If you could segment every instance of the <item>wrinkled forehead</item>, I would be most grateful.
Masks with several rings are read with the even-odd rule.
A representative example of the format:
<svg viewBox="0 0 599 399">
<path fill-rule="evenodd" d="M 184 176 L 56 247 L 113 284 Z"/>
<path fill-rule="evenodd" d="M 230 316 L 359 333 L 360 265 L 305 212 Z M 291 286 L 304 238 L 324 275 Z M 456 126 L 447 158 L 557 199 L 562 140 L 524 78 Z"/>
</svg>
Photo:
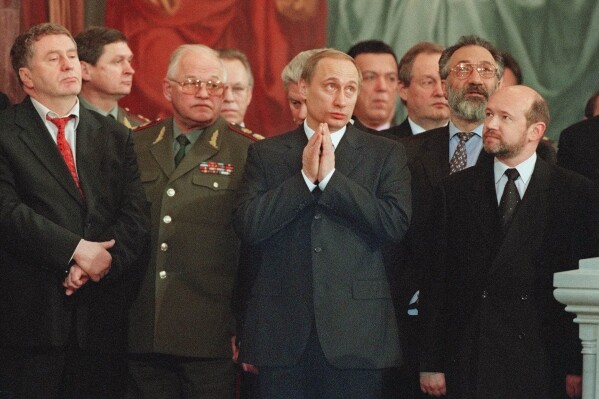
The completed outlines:
<svg viewBox="0 0 599 399">
<path fill-rule="evenodd" d="M 490 63 L 496 66 L 495 60 L 492 55 L 488 50 L 483 47 L 475 45 L 468 45 L 460 48 L 454 52 L 450 58 L 449 63 L 451 67 L 452 67 L 459 63 L 472 63 L 476 64 L 483 63 Z"/>
<path fill-rule="evenodd" d="M 182 79 L 185 78 L 224 80 L 223 65 L 218 57 L 202 53 L 188 52 L 182 56 L 178 66 L 177 77 Z"/>
</svg>

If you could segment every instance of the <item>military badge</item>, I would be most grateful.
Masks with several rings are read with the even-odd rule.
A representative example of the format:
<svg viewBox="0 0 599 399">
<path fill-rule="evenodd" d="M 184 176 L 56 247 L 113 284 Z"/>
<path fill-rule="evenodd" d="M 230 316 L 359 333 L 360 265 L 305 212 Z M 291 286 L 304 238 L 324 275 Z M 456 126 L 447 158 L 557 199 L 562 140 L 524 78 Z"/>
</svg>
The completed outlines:
<svg viewBox="0 0 599 399">
<path fill-rule="evenodd" d="M 230 175 L 234 172 L 234 167 L 232 164 L 228 164 L 217 162 L 211 161 L 209 162 L 202 162 L 199 167 L 200 171 L 203 173 L 211 174 Z"/>
</svg>

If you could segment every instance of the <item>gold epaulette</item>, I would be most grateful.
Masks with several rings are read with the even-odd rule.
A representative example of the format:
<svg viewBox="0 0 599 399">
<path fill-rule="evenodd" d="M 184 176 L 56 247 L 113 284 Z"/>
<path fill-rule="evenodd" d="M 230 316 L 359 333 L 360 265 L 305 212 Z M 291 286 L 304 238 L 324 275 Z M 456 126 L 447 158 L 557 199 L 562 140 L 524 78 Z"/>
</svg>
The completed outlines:
<svg viewBox="0 0 599 399">
<path fill-rule="evenodd" d="M 255 133 L 251 130 L 247 128 L 237 124 L 231 123 L 229 123 L 228 126 L 231 130 L 239 134 L 249 138 L 255 141 L 261 140 L 265 138 L 265 137 L 259 134 Z"/>
</svg>

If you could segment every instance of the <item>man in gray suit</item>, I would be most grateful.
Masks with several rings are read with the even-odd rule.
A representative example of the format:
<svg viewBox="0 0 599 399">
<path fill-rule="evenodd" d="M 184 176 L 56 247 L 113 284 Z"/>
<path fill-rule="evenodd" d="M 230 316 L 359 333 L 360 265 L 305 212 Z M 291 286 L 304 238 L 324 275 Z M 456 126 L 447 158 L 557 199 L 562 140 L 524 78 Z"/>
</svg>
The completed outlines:
<svg viewBox="0 0 599 399">
<path fill-rule="evenodd" d="M 243 240 L 260 248 L 262 258 L 255 264 L 256 276 L 247 305 L 241 339 L 240 360 L 259 366 L 261 396 L 267 398 L 381 398 L 382 369 L 401 363 L 397 325 L 383 255 L 383 246 L 402 240 L 407 229 L 411 213 L 410 181 L 403 146 L 388 139 L 363 132 L 348 123 L 353 111 L 360 85 L 361 75 L 352 57 L 335 50 L 325 50 L 314 54 L 305 64 L 299 89 L 306 99 L 307 117 L 303 125 L 296 130 L 250 145 L 245 173 L 240 186 L 234 220 L 236 230 Z"/>
</svg>

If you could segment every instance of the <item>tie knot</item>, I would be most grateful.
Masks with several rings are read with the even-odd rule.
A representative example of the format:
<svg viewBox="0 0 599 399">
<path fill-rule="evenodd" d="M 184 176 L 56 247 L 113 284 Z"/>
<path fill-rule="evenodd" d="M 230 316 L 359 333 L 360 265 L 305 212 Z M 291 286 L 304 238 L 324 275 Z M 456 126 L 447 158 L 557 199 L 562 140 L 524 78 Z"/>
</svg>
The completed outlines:
<svg viewBox="0 0 599 399">
<path fill-rule="evenodd" d="M 514 168 L 509 168 L 511 169 L 506 169 L 506 171 L 504 172 L 507 177 L 509 181 L 514 181 L 520 176 L 518 171 Z"/>
<path fill-rule="evenodd" d="M 48 115 L 47 114 L 46 119 L 56 125 L 59 131 L 64 131 L 64 129 L 69 120 L 73 118 L 75 116 L 71 115 L 65 117 L 61 117 L 53 118 Z"/>
<path fill-rule="evenodd" d="M 176 141 L 183 147 L 184 147 L 191 143 L 190 142 L 187 136 L 183 134 L 180 135 L 176 137 Z"/>
<path fill-rule="evenodd" d="M 470 132 L 459 132 L 457 134 L 460 141 L 461 142 L 466 142 L 472 137 L 474 133 Z"/>
</svg>

